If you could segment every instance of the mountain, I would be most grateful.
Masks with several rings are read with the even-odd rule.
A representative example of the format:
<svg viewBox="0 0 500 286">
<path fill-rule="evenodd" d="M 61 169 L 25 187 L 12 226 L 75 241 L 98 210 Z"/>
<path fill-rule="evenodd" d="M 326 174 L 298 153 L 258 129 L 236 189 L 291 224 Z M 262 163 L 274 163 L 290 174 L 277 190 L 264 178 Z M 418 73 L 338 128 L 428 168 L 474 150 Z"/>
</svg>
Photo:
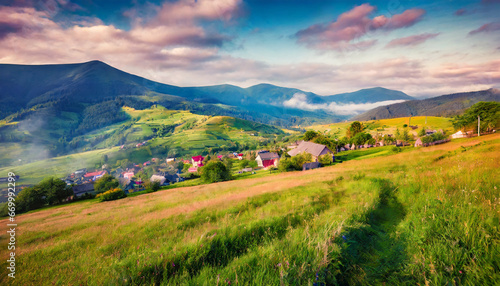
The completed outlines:
<svg viewBox="0 0 500 286">
<path fill-rule="evenodd" d="M 492 88 L 487 90 L 473 92 L 469 92 L 450 94 L 422 100 L 413 100 L 385 106 L 381 106 L 354 117 L 352 120 L 358 120 L 362 121 L 367 120 L 373 120 L 400 117 L 417 116 L 421 115 L 436 116 L 453 116 L 461 113 L 474 104 L 481 101 L 500 101 L 500 90 Z"/>
<path fill-rule="evenodd" d="M 363 89 L 358 91 L 347 93 L 339 94 L 323 97 L 326 101 L 330 102 L 343 103 L 373 103 L 382 101 L 401 100 L 414 100 L 416 99 L 400 91 L 387 89 L 380 87 L 374 87 L 376 88 Z"/>
<path fill-rule="evenodd" d="M 156 82 L 124 72 L 99 61 L 76 64 L 38 65 L 24 65 L 0 64 L 0 119 L 17 112 L 38 106 L 71 105 L 81 110 L 93 104 L 114 100 L 118 97 L 140 97 L 154 93 L 162 104 L 174 109 L 199 108 L 195 112 L 203 112 L 206 108 L 198 103 L 211 105 L 208 109 L 218 115 L 226 115 L 285 126 L 324 120 L 339 121 L 347 118 L 318 108 L 314 112 L 283 105 L 297 94 L 304 94 L 306 103 L 310 104 L 345 103 L 368 103 L 390 100 L 408 100 L 413 98 L 401 92 L 382 88 L 365 89 L 351 93 L 323 96 L 293 88 L 280 87 L 269 84 L 260 84 L 246 88 L 229 85 L 223 85 L 192 87 L 180 87 Z M 220 103 L 234 108 L 221 108 Z M 144 97 L 134 100 L 144 101 Z"/>
<path fill-rule="evenodd" d="M 171 109 L 188 110 L 201 114 L 224 115 L 283 126 L 289 126 L 297 124 L 306 124 L 317 121 L 338 121 L 346 118 L 321 111 L 312 112 L 283 106 L 281 101 L 269 102 L 272 97 L 281 93 L 285 94 L 284 98 L 291 97 L 297 90 L 284 88 L 274 93 L 267 93 L 258 86 L 246 89 L 230 85 L 224 85 L 200 87 L 180 87 L 156 82 L 124 72 L 99 61 L 93 61 L 79 64 L 37 65 L 22 65 L 0 64 L 0 119 L 4 118 L 17 112 L 17 116 L 22 116 L 27 110 L 51 107 L 57 111 L 83 111 L 93 105 L 112 100 L 122 99 L 117 104 L 130 104 L 132 100 L 137 108 L 145 108 L 151 106 L 151 102 L 158 103 Z"/>
</svg>

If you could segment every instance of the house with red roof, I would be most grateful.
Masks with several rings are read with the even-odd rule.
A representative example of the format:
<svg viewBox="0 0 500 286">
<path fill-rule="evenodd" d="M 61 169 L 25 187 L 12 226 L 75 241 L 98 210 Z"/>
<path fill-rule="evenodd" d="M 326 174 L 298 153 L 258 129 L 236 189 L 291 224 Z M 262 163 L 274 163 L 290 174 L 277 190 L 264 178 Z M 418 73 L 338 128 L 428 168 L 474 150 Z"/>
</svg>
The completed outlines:
<svg viewBox="0 0 500 286">
<path fill-rule="evenodd" d="M 267 168 L 270 167 L 275 166 L 273 167 L 278 167 L 279 160 L 279 156 L 277 153 L 271 152 L 263 152 L 259 153 L 255 160 L 256 160 L 259 167 Z"/>
<path fill-rule="evenodd" d="M 84 177 L 85 179 L 94 181 L 100 178 L 104 175 L 107 174 L 107 171 L 103 170 L 103 171 L 90 172 L 85 174 Z"/>
<path fill-rule="evenodd" d="M 199 167 L 203 166 L 203 161 L 205 158 L 203 156 L 199 155 L 197 156 L 192 157 L 192 163 L 193 167 Z"/>
<path fill-rule="evenodd" d="M 237 156 L 238 160 L 243 160 L 243 154 L 241 153 L 240 152 Z"/>
</svg>

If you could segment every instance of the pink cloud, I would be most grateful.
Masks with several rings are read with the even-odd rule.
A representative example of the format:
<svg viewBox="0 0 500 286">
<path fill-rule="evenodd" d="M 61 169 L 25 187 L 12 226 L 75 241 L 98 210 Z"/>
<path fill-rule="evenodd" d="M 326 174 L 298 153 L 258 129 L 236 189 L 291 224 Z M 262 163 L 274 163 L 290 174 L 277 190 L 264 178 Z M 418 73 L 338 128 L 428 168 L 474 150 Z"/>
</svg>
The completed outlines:
<svg viewBox="0 0 500 286">
<path fill-rule="evenodd" d="M 469 32 L 469 35 L 473 35 L 479 33 L 486 33 L 500 30 L 500 22 L 491 22 L 486 24 L 485 24 L 480 27 L 479 28 Z"/>
<path fill-rule="evenodd" d="M 327 24 L 316 24 L 299 31 L 295 34 L 298 42 L 306 45 L 312 48 L 324 50 L 331 49 L 341 50 L 351 47 L 356 47 L 353 41 L 365 35 L 371 31 L 378 30 L 393 30 L 411 26 L 420 21 L 425 12 L 423 9 L 409 9 L 400 14 L 396 14 L 389 18 L 382 15 L 370 19 L 369 16 L 376 8 L 368 4 L 362 4 L 340 15 L 337 20 Z M 364 41 L 362 45 L 368 42 Z"/>
<path fill-rule="evenodd" d="M 415 46 L 420 44 L 430 39 L 437 37 L 440 33 L 426 33 L 422 34 L 416 35 L 395 39 L 389 42 L 386 47 L 407 46 Z"/>
</svg>

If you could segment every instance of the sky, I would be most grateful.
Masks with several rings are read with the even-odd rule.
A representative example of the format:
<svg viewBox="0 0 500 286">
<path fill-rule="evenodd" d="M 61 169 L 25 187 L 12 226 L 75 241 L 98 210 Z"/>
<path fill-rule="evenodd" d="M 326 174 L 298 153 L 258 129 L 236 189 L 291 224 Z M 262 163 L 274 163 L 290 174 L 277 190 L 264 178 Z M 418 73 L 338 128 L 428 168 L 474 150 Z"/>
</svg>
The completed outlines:
<svg viewBox="0 0 500 286">
<path fill-rule="evenodd" d="M 297 88 L 324 96 L 378 86 L 402 91 L 412 96 L 423 97 L 500 87 L 500 0 L 449 1 L 416 1 L 392 0 L 386 1 L 256 0 L 252 1 L 232 0 L 182 0 L 178 1 L 142 0 L 0 0 L 0 63 L 21 64 L 61 64 L 100 60 L 121 70 L 163 83 L 184 86 L 231 84 L 246 87 L 261 83 Z"/>
</svg>

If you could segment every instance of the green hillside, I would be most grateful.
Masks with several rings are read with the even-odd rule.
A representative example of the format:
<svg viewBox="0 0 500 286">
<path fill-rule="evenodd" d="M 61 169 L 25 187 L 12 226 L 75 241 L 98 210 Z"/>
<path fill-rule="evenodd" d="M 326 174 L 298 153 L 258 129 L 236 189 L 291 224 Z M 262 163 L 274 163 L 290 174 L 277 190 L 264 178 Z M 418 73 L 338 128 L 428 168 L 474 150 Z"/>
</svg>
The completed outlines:
<svg viewBox="0 0 500 286">
<path fill-rule="evenodd" d="M 487 90 L 472 92 L 459 93 L 439 96 L 422 100 L 412 100 L 391 105 L 378 107 L 356 116 L 351 120 L 372 120 L 392 118 L 414 116 L 424 116 L 422 115 L 433 116 L 450 117 L 460 114 L 466 109 L 478 102 L 483 101 L 493 101 L 500 102 L 500 90 L 492 88 Z"/>
<path fill-rule="evenodd" d="M 50 152 L 39 145 L 15 143 L 7 144 L 0 151 L 1 172 L 15 171 L 21 178 L 20 184 L 33 184 L 48 176 L 62 176 L 81 168 L 99 168 L 102 163 L 102 156 L 107 155 L 110 162 L 126 159 L 132 162 L 141 163 L 149 160 L 153 157 L 171 157 L 201 154 L 218 151 L 223 152 L 239 151 L 250 148 L 254 149 L 258 146 L 285 134 L 282 130 L 272 126 L 230 117 L 197 115 L 187 111 L 168 110 L 161 106 L 156 106 L 150 109 L 138 110 L 128 107 L 122 108 L 122 112 L 127 115 L 127 120 L 79 136 L 73 139 L 83 145 L 78 152 L 51 158 L 42 158 Z M 136 144 L 148 141 L 144 146 L 136 147 Z M 118 146 L 124 145 L 123 150 Z M 29 132 L 25 135 L 30 136 Z"/>
<path fill-rule="evenodd" d="M 349 161 L 329 167 L 303 172 L 292 172 L 206 185 L 170 189 L 114 201 L 101 203 L 91 200 L 35 211 L 17 216 L 16 280 L 6 278 L 8 249 L 1 247 L 0 284 L 5 285 L 234 285 L 393 285 L 496 285 L 500 279 L 499 181 L 500 175 L 500 134 L 455 140 L 449 143 L 426 148 L 407 148 L 401 153 Z M 8 242 L 6 219 L 0 221 L 0 245 Z"/>
</svg>

